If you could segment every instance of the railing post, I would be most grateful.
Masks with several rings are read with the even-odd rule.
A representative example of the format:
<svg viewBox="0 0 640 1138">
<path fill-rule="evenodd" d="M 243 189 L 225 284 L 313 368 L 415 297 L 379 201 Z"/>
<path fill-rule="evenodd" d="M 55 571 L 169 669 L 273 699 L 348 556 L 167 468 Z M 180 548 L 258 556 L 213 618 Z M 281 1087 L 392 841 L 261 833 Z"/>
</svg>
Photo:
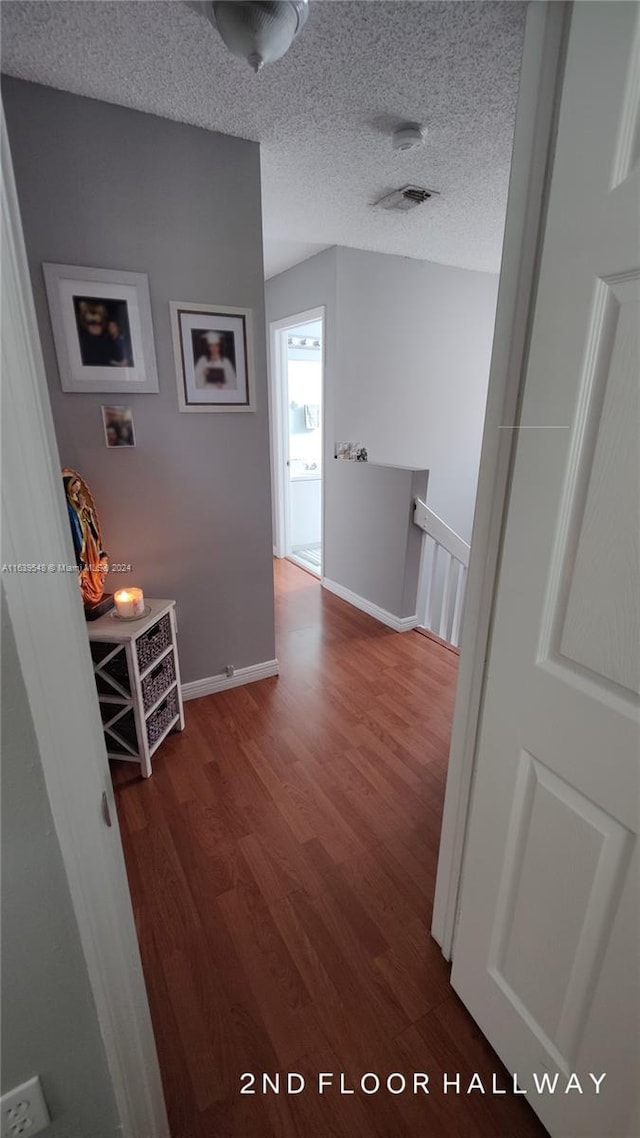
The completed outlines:
<svg viewBox="0 0 640 1138">
<path fill-rule="evenodd" d="M 441 607 L 439 629 L 439 636 L 443 639 L 447 640 L 448 623 L 452 578 L 453 574 L 454 560 L 449 552 L 444 551 L 448 559 L 448 563 L 445 577 L 441 602 Z"/>
<path fill-rule="evenodd" d="M 466 581 L 466 567 L 460 563 L 458 565 L 458 576 L 457 580 L 451 634 L 451 642 L 455 647 L 459 647 L 460 637 L 460 628 L 463 609 Z"/>
<path fill-rule="evenodd" d="M 432 612 L 438 561 L 438 555 L 440 546 L 434 541 L 432 559 L 430 569 L 427 596 L 425 610 L 425 626 L 431 631 L 432 621 Z"/>
</svg>

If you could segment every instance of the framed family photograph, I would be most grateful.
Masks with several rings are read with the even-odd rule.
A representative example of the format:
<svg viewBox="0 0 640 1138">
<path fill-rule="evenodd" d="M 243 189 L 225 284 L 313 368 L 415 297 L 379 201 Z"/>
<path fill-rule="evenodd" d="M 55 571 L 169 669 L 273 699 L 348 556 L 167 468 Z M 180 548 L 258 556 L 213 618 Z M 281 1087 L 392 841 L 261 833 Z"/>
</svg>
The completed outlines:
<svg viewBox="0 0 640 1138">
<path fill-rule="evenodd" d="M 255 411 L 253 379 L 252 329 L 251 310 L 171 301 L 170 307 L 177 380 L 179 407 L 182 412 L 222 412 Z"/>
<path fill-rule="evenodd" d="M 147 274 L 45 263 L 43 269 L 62 389 L 69 392 L 111 392 L 146 393 L 159 391 Z"/>
<path fill-rule="evenodd" d="M 135 439 L 132 407 L 117 405 L 107 406 L 103 405 L 101 409 L 106 446 L 110 448 L 123 447 L 132 447 L 136 446 Z"/>
</svg>

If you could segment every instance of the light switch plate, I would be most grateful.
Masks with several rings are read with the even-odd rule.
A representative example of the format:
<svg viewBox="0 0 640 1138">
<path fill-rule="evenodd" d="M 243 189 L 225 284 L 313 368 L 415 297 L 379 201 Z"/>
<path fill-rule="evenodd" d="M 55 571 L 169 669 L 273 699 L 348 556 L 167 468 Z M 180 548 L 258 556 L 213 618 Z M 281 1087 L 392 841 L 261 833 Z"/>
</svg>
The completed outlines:
<svg viewBox="0 0 640 1138">
<path fill-rule="evenodd" d="M 46 1128 L 51 1122 L 38 1077 L 36 1076 L 3 1095 L 0 1100 L 0 1115 L 1 1119 L 0 1138 L 31 1138 Z"/>
</svg>

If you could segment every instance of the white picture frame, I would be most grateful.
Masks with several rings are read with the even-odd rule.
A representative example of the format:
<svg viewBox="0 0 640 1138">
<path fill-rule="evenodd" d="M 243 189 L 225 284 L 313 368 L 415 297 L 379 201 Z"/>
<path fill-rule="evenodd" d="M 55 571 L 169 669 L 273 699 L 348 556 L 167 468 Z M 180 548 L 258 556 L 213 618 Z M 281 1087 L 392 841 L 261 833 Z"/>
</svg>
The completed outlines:
<svg viewBox="0 0 640 1138">
<path fill-rule="evenodd" d="M 255 403 L 252 309 L 187 302 L 170 301 L 172 335 L 175 361 L 179 410 L 186 413 L 254 412 Z"/>
<path fill-rule="evenodd" d="M 43 263 L 43 271 L 62 390 L 67 392 L 128 393 L 156 393 L 159 389 L 147 274 L 50 263 Z"/>
</svg>

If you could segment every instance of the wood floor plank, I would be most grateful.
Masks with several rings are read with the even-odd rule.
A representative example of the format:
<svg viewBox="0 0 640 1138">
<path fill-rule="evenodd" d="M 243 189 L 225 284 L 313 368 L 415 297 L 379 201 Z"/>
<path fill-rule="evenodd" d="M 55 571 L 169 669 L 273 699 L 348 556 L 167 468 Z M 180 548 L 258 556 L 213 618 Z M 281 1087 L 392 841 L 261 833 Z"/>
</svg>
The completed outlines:
<svg viewBox="0 0 640 1138">
<path fill-rule="evenodd" d="M 365 849 L 375 844 L 385 835 L 389 835 L 395 832 L 394 819 L 390 810 L 380 813 L 367 799 L 371 792 L 371 788 L 367 787 L 366 794 L 359 796 L 353 792 L 353 777 L 349 777 L 349 765 L 345 751 L 331 761 L 311 764 L 305 767 L 307 776 L 319 788 L 342 818 L 348 818 L 350 828 L 361 844 L 359 849 Z M 342 855 L 337 851 L 336 861 L 344 860 L 357 851 L 355 846 L 351 851 L 345 851 Z"/>
<path fill-rule="evenodd" d="M 218 898 L 218 904 L 241 961 L 256 1002 L 261 1009 L 264 1025 L 280 1061 L 286 1067 L 304 1055 L 321 1041 L 325 1042 L 313 1002 L 248 868 L 232 889 Z"/>
<path fill-rule="evenodd" d="M 392 769 L 381 770 L 378 758 L 374 753 L 369 752 L 366 746 L 352 747 L 344 754 L 350 764 L 356 768 L 360 774 L 376 790 L 377 800 L 383 801 L 386 810 L 389 806 L 407 820 L 422 818 L 422 799 L 425 794 L 424 787 L 417 785 L 413 795 L 406 795 L 406 785 Z"/>
<path fill-rule="evenodd" d="M 402 748 L 395 747 L 382 737 L 382 733 L 377 731 L 369 724 L 361 724 L 358 728 L 355 739 L 356 745 L 373 753 L 378 758 L 378 769 L 386 773 L 387 768 L 409 787 L 415 788 L 420 787 L 422 779 L 422 768 L 419 773 L 414 770 L 412 763 L 407 763 L 398 751 Z"/>
<path fill-rule="evenodd" d="M 449 991 L 449 970 L 437 947 L 431 939 L 423 922 L 414 920 L 395 940 L 394 945 L 376 958 L 376 963 L 410 1022 L 415 1022 L 447 998 Z"/>
<path fill-rule="evenodd" d="M 331 859 L 320 842 L 315 840 L 306 844 L 305 851 L 315 866 L 322 883 L 321 889 L 312 891 L 311 895 L 318 893 L 327 893 L 333 901 L 339 913 L 338 921 L 345 934 L 350 926 L 366 952 L 373 957 L 384 951 L 389 946 L 379 929 L 369 916 L 359 898 L 350 887 L 340 870 Z"/>
<path fill-rule="evenodd" d="M 336 984 L 344 1001 L 351 1007 L 354 1018 L 361 1019 L 363 1006 L 382 1029 L 385 1037 L 397 1034 L 408 1021 L 400 1002 L 391 988 L 375 967 L 375 963 L 365 944 L 367 930 L 362 920 L 362 914 L 355 920 L 352 914 L 348 921 L 334 892 L 330 889 L 305 899 L 307 921 L 313 911 L 314 921 L 323 923 L 323 936 L 331 939 L 343 962 Z M 293 897 L 293 903 L 301 901 L 302 895 L 298 894 Z M 368 1036 L 369 1043 L 373 1040 L 372 1030 L 370 1026 Z M 329 939 L 323 940 L 328 955 Z M 319 925 L 315 923 L 316 934 Z"/>
<path fill-rule="evenodd" d="M 123 821 L 123 825 L 127 833 L 133 833 L 144 829 L 148 821 L 143 802 L 137 790 L 139 779 L 137 765 L 122 762 L 113 764 L 113 781 L 117 796 L 119 814 Z"/>
<path fill-rule="evenodd" d="M 249 825 L 249 832 L 253 831 L 262 821 L 267 816 L 273 812 L 274 806 L 273 798 L 257 774 L 254 768 L 235 739 L 226 738 L 216 758 L 221 777 L 225 782 L 235 802 L 240 808 Z"/>
<path fill-rule="evenodd" d="M 331 857 L 337 862 L 352 856 L 365 848 L 361 839 L 352 825 L 352 819 L 348 815 L 343 815 L 330 799 L 307 765 L 303 763 L 296 763 L 291 769 L 291 782 L 298 794 L 298 800 L 315 832 L 314 836 L 319 837 Z"/>
<path fill-rule="evenodd" d="M 403 897 L 410 909 L 423 924 L 428 928 L 431 911 L 432 894 L 424 881 L 427 874 L 425 869 L 419 864 L 416 874 L 423 888 L 419 887 L 407 871 L 402 857 L 398 857 L 394 851 L 403 850 L 400 844 L 395 838 L 378 844 L 370 850 L 371 856 L 380 866 L 393 885 L 398 895 Z"/>
<path fill-rule="evenodd" d="M 191 1138 L 198 1133 L 200 1113 L 197 1106 L 189 1070 L 178 1026 L 174 1016 L 171 995 L 166 983 L 161 956 L 156 951 L 151 930 L 147 929 L 140 939 L 141 954 L 166 1104 L 172 1138 Z"/>
<path fill-rule="evenodd" d="M 404 872 L 403 884 L 405 888 L 412 886 L 418 889 L 425 900 L 430 913 L 434 894 L 437 863 L 437 854 L 425 847 L 418 852 L 407 847 L 403 840 L 404 835 L 398 835 L 383 844 L 396 862 L 401 865 Z M 418 903 L 414 899 L 414 907 L 418 909 Z M 380 847 L 375 850 L 378 857 Z"/>
<path fill-rule="evenodd" d="M 420 919 L 422 912 L 415 910 L 404 896 L 398 893 L 394 883 L 376 857 L 374 849 L 341 864 L 338 868 L 390 945 L 394 944 L 414 919 Z"/>
<path fill-rule="evenodd" d="M 187 801 L 176 811 L 167 810 L 165 823 L 170 832 L 194 903 L 199 912 L 203 903 L 231 889 L 235 883 L 237 870 L 238 852 L 237 844 L 227 838 L 224 828 L 224 822 L 212 808 L 195 801 Z"/>
<path fill-rule="evenodd" d="M 277 901 L 298 889 L 304 889 L 302 878 L 305 874 L 296 871 L 301 859 L 299 842 L 294 858 L 289 858 L 286 853 L 282 854 L 282 844 L 266 840 L 264 834 L 254 833 L 240 840 L 239 845 L 247 864 L 251 870 L 266 902 Z"/>
<path fill-rule="evenodd" d="M 188 952 L 184 951 L 163 955 L 162 966 L 178 1032 L 182 1045 L 182 1052 L 188 1068 L 192 1091 L 198 1110 L 202 1111 L 221 1097 L 217 1080 L 217 1066 L 213 1040 L 207 1027 L 206 1012 L 198 998 L 193 977 L 193 967 Z"/>
<path fill-rule="evenodd" d="M 145 913 L 162 956 L 178 951 L 200 927 L 200 922 L 169 828 L 151 827 L 130 835 L 130 848 L 136 861 L 137 871 L 134 880 L 137 886 L 137 900 L 140 907 Z"/>
<path fill-rule="evenodd" d="M 319 843 L 317 837 L 300 843 L 274 804 L 269 813 L 264 816 L 249 838 L 239 843 L 263 894 L 270 901 L 302 888 L 311 896 L 325 887 L 325 882 L 312 852 Z"/>
<path fill-rule="evenodd" d="M 193 1004 L 191 1016 L 196 1022 L 196 1053 L 207 1056 L 208 1068 L 201 1074 L 204 1085 L 200 1093 L 206 1097 L 205 1113 L 213 1105 L 232 1107 L 238 1098 L 240 1089 L 238 1073 L 251 1068 L 278 1070 L 279 1060 L 264 1026 L 260 1008 L 254 997 L 245 972 L 230 939 L 225 937 L 226 927 L 217 905 L 203 936 L 192 941 L 184 962 L 189 975 L 189 997 Z M 173 987 L 176 992 L 185 981 L 176 976 Z M 189 1059 L 192 1045 L 187 1042 L 186 1051 Z M 219 964 L 212 969 L 212 954 Z"/>
<path fill-rule="evenodd" d="M 423 1072 L 428 1075 L 429 1096 L 422 1094 L 405 1107 L 405 1111 L 411 1118 L 411 1133 L 420 1138 L 424 1135 L 434 1138 L 518 1138 L 517 1131 L 513 1134 L 488 1128 L 488 1119 L 484 1124 L 470 1117 L 466 1104 L 460 1104 L 457 1098 L 447 1097 L 441 1091 L 445 1069 L 437 1054 L 431 1051 L 416 1026 L 412 1025 L 399 1035 L 394 1042 L 399 1069 L 403 1071 Z"/>
<path fill-rule="evenodd" d="M 415 1024 L 426 1049 L 427 1061 L 440 1080 L 446 1072 L 449 1077 L 460 1076 L 461 1094 L 455 1094 L 455 1102 L 469 1134 L 481 1136 L 490 1133 L 516 1136 L 520 1138 L 538 1138 L 546 1132 L 522 1098 L 509 1092 L 503 1096 L 495 1096 L 478 1090 L 468 1093 L 468 1088 L 474 1074 L 479 1074 L 484 1086 L 490 1088 L 493 1075 L 497 1075 L 497 1085 L 501 1088 L 509 1089 L 510 1080 L 500 1061 L 452 993 L 446 1001 Z M 458 1035 L 455 1026 L 457 1004 L 463 1012 L 462 1019 L 468 1027 Z M 444 1026 L 452 1016 L 452 1031 Z"/>
<path fill-rule="evenodd" d="M 305 1058 L 298 1067 L 309 1088 L 314 1088 L 314 1093 L 306 1095 L 304 1100 L 297 1096 L 290 1100 L 291 1111 L 297 1128 L 296 1134 L 316 1138 L 372 1138 L 378 1132 L 372 1129 L 370 1116 L 360 1098 L 354 1095 L 340 1095 L 336 1087 L 328 1087 L 322 1095 L 315 1093 L 319 1072 L 339 1072 L 342 1065 L 335 1053 L 328 1050 Z"/>
<path fill-rule="evenodd" d="M 369 1070 L 383 1067 L 393 1069 L 393 1046 L 390 1031 L 392 1024 L 398 1022 L 398 1012 L 394 1011 L 393 1019 L 387 1020 L 387 1008 L 382 1009 L 380 1004 L 366 998 L 366 992 L 359 983 L 357 973 L 326 926 L 317 898 L 311 899 L 298 892 L 278 903 L 276 917 L 305 977 L 309 990 L 313 992 L 325 1032 L 340 1062 L 338 1072 L 346 1072 L 353 1081 Z M 389 1104 L 379 1100 L 376 1107 L 383 1115 L 388 1112 Z"/>
<path fill-rule="evenodd" d="M 363 1094 L 359 1080 L 366 1073 L 427 1071 L 436 1082 L 445 1070 L 501 1072 L 502 1066 L 449 986 L 447 966 L 429 933 L 458 657 L 427 637 L 396 633 L 321 588 L 317 580 L 287 562 L 275 562 L 278 677 L 187 703 L 185 732 L 170 736 L 153 758 L 153 778 L 144 781 L 131 764 L 113 763 L 113 778 L 131 894 L 173 1138 L 525 1138 L 544 1138 L 545 1132 L 525 1101 L 510 1095 L 480 1102 L 479 1096 Z M 283 1076 L 289 1069 L 303 1073 L 308 1083 L 301 1095 L 240 1094 L 242 1072 Z M 318 1071 L 333 1072 L 333 1085 L 318 1095 Z M 340 1093 L 340 1074 L 354 1093 Z"/>
<path fill-rule="evenodd" d="M 290 826 L 298 841 L 304 842 L 316 836 L 314 825 L 308 819 L 311 812 L 305 799 L 290 781 L 284 782 L 278 778 L 260 748 L 252 739 L 241 747 L 245 755 L 253 767 L 258 777 L 269 792 L 277 808 L 281 813 L 286 823 Z"/>
</svg>

